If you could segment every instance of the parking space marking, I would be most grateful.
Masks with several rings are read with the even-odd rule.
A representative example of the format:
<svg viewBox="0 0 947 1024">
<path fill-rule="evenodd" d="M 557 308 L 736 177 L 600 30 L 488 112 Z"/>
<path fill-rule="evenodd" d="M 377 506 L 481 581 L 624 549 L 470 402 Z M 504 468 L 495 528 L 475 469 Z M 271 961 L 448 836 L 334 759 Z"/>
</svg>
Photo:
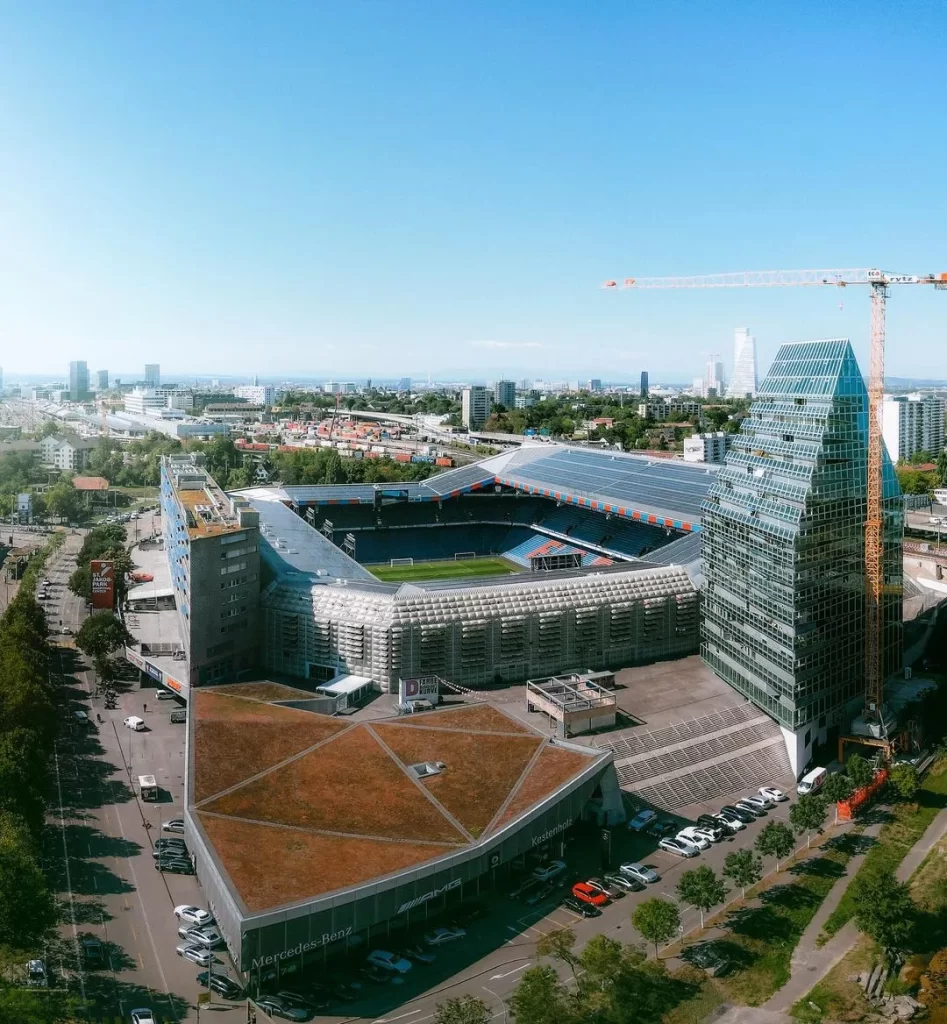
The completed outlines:
<svg viewBox="0 0 947 1024">
<path fill-rule="evenodd" d="M 497 980 L 506 978 L 523 970 L 530 966 L 530 962 L 528 960 L 527 962 L 509 971 L 491 976 L 490 980 Z"/>
</svg>

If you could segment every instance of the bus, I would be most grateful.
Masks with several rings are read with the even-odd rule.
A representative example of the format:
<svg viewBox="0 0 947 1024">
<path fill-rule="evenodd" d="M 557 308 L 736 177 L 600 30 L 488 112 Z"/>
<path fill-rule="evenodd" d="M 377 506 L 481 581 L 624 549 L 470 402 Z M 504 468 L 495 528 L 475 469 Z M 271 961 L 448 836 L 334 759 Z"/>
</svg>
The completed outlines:
<svg viewBox="0 0 947 1024">
<path fill-rule="evenodd" d="M 138 777 L 140 797 L 143 801 L 156 801 L 159 797 L 159 788 L 153 775 L 142 775 Z"/>
</svg>

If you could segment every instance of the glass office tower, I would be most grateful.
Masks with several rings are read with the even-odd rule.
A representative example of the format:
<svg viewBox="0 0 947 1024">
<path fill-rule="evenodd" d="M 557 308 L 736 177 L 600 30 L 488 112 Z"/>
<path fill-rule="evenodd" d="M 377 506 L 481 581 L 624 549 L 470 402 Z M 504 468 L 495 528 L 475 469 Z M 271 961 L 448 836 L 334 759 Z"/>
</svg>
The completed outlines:
<svg viewBox="0 0 947 1024">
<path fill-rule="evenodd" d="M 865 675 L 865 604 L 864 529 L 866 513 L 868 394 L 848 340 L 832 340 L 782 345 L 703 505 L 703 556 L 706 581 L 701 622 L 702 656 L 719 676 L 772 716 L 781 725 L 795 771 L 803 770 L 815 745 L 848 730 L 852 716 L 862 709 Z M 903 515 L 900 488 L 886 452 L 884 458 L 885 636 L 886 674 L 901 667 L 901 592 Z"/>
</svg>

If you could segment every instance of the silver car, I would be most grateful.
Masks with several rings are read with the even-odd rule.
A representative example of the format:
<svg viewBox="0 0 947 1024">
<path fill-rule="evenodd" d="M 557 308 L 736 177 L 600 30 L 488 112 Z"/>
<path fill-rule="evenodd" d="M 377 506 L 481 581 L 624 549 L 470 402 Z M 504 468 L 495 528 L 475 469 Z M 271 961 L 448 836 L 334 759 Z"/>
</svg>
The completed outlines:
<svg viewBox="0 0 947 1024">
<path fill-rule="evenodd" d="M 638 863 L 625 863 L 620 865 L 619 869 L 620 873 L 645 884 L 650 884 L 660 880 L 660 876 L 656 870 L 648 866 Z"/>
<path fill-rule="evenodd" d="M 215 957 L 212 952 L 196 944 L 181 944 L 176 947 L 176 951 L 179 956 L 202 967 L 208 967 L 215 962 Z"/>
<path fill-rule="evenodd" d="M 665 851 L 681 857 L 687 858 L 696 857 L 699 853 L 699 849 L 686 841 L 678 838 L 664 838 L 659 841 L 658 847 Z"/>
</svg>

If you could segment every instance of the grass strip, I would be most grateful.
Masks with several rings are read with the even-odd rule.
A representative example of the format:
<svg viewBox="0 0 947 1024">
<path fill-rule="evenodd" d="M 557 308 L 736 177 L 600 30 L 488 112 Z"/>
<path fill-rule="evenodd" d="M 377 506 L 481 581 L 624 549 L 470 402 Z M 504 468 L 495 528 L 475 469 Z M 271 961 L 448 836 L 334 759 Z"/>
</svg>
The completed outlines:
<svg viewBox="0 0 947 1024">
<path fill-rule="evenodd" d="M 480 558 L 457 561 L 417 562 L 413 565 L 384 566 L 380 565 L 370 567 L 370 571 L 380 580 L 387 582 L 402 582 L 429 581 L 443 579 L 494 576 L 511 574 L 516 571 L 502 558 Z"/>
<path fill-rule="evenodd" d="M 891 820 L 882 826 L 875 844 L 867 854 L 856 876 L 882 871 L 895 871 L 914 844 L 919 840 L 938 813 L 947 803 L 947 758 L 936 763 L 926 775 L 914 803 L 895 804 L 891 812 Z M 823 945 L 853 917 L 854 901 L 850 884 L 837 907 L 827 920 L 818 940 L 818 945 Z"/>
</svg>

